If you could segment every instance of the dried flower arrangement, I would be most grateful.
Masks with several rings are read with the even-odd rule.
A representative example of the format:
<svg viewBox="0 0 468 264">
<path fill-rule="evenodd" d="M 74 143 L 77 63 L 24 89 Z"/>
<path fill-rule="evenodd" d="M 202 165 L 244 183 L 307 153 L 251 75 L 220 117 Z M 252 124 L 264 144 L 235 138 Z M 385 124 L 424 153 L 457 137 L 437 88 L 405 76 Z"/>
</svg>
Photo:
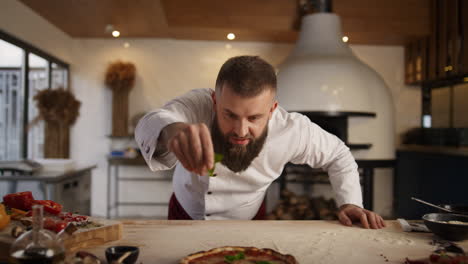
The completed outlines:
<svg viewBox="0 0 468 264">
<path fill-rule="evenodd" d="M 128 136 L 128 107 L 129 93 L 135 83 L 136 73 L 136 68 L 134 64 L 120 61 L 116 61 L 108 66 L 105 78 L 105 83 L 112 91 L 112 136 Z"/>
<path fill-rule="evenodd" d="M 81 104 L 82 103 L 75 99 L 74 95 L 68 90 L 62 88 L 57 89 L 46 89 L 42 90 L 35 95 L 33 100 L 36 100 L 38 109 L 39 109 L 40 117 L 47 122 L 53 122 L 62 123 L 68 125 L 72 125 L 76 120 L 79 115 L 79 109 Z"/>
<path fill-rule="evenodd" d="M 130 90 L 133 86 L 135 81 L 136 71 L 136 66 L 132 63 L 126 63 L 121 61 L 117 61 L 112 63 L 108 66 L 105 78 L 105 82 L 108 87 L 115 91 L 120 90 Z"/>
<path fill-rule="evenodd" d="M 39 115 L 35 120 L 31 122 L 32 125 L 41 119 L 45 121 L 45 133 L 44 156 L 46 158 L 69 158 L 70 146 L 70 126 L 75 123 L 76 120 L 79 115 L 79 109 L 81 104 L 70 91 L 62 88 L 57 89 L 47 89 L 39 91 L 34 97 L 39 111 Z"/>
</svg>

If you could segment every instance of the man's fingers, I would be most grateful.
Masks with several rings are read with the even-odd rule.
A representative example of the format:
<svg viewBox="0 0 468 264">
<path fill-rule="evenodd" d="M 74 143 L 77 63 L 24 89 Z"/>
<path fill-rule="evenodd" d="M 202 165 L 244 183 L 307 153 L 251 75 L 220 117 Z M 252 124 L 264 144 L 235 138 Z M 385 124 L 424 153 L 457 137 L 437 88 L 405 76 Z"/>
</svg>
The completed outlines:
<svg viewBox="0 0 468 264">
<path fill-rule="evenodd" d="M 360 218 L 361 224 L 362 224 L 364 228 L 369 229 L 369 225 L 367 217 L 367 215 L 363 212 L 360 213 Z"/>
<path fill-rule="evenodd" d="M 211 135 L 206 125 L 202 124 L 200 128 L 200 136 L 201 144 L 203 148 L 204 163 L 207 169 L 209 169 L 213 168 L 214 164 L 214 153 L 213 146 L 211 138 Z"/>
<path fill-rule="evenodd" d="M 180 148 L 180 144 L 178 139 L 173 139 L 175 140 L 170 141 L 169 147 L 170 145 L 170 150 L 174 153 L 177 158 L 187 170 L 191 171 L 192 169 L 185 156 L 181 150 Z"/>
<path fill-rule="evenodd" d="M 367 219 L 368 219 L 370 223 L 370 227 L 373 229 L 378 229 L 379 227 L 378 223 L 377 222 L 376 216 L 373 212 L 367 211 L 366 210 Z"/>
<path fill-rule="evenodd" d="M 203 164 L 202 147 L 200 137 L 200 133 L 198 127 L 194 125 L 193 125 L 189 127 L 189 135 L 188 135 L 190 140 L 189 145 L 190 148 L 191 146 L 191 155 L 195 164 L 194 163 L 195 168 L 200 175 Z"/>
<path fill-rule="evenodd" d="M 386 227 L 386 225 L 384 220 L 380 215 L 379 218 L 381 225 L 382 229 L 384 227 Z"/>
<path fill-rule="evenodd" d="M 348 226 L 352 226 L 352 222 L 348 216 L 342 211 L 338 213 L 338 215 L 340 222 L 344 225 Z"/>
<path fill-rule="evenodd" d="M 188 163 L 190 168 L 193 170 L 196 168 L 196 165 L 192 154 L 191 153 L 189 144 L 187 136 L 185 133 L 180 133 L 178 136 L 179 141 L 180 149 Z"/>
</svg>

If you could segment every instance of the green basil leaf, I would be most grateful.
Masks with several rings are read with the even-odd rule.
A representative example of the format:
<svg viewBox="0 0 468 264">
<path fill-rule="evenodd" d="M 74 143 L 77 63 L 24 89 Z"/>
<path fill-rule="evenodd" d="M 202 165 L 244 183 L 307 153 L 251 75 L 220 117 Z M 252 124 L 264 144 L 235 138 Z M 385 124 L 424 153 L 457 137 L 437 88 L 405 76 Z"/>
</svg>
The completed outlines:
<svg viewBox="0 0 468 264">
<path fill-rule="evenodd" d="M 242 252 L 241 252 L 236 255 L 237 259 L 237 260 L 244 259 L 245 259 L 245 254 Z"/>
<path fill-rule="evenodd" d="M 225 256 L 225 262 L 232 263 L 235 259 L 236 261 L 235 256 L 232 256 L 228 255 L 229 256 Z"/>
<path fill-rule="evenodd" d="M 215 163 L 220 162 L 223 160 L 224 156 L 222 154 L 216 153 L 215 152 L 215 156 L 214 159 Z"/>
<path fill-rule="evenodd" d="M 225 256 L 225 262 L 231 263 L 236 260 L 246 259 L 245 258 L 245 254 L 242 252 L 237 253 L 239 254 L 233 255 L 235 256 L 229 255 Z"/>
<path fill-rule="evenodd" d="M 208 170 L 208 175 L 212 177 L 217 176 L 214 173 L 215 167 L 217 162 L 218 163 L 222 161 L 224 156 L 222 154 L 216 153 L 215 154 L 214 160 L 214 164 L 213 168 L 212 168 Z"/>
</svg>

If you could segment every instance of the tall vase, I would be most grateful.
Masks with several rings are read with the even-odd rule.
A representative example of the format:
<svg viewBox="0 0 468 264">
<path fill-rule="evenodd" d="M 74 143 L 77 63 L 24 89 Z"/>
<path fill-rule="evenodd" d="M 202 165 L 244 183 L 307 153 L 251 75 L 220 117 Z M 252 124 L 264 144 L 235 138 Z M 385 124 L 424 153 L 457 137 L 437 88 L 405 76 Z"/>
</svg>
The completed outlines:
<svg viewBox="0 0 468 264">
<path fill-rule="evenodd" d="M 62 122 L 45 122 L 45 133 L 44 156 L 46 158 L 58 158 L 65 159 L 69 158 L 69 145 L 70 139 L 69 141 L 69 136 L 70 126 Z"/>
<path fill-rule="evenodd" d="M 119 89 L 113 91 L 112 110 L 112 136 L 128 136 L 128 113 L 129 89 Z"/>
</svg>

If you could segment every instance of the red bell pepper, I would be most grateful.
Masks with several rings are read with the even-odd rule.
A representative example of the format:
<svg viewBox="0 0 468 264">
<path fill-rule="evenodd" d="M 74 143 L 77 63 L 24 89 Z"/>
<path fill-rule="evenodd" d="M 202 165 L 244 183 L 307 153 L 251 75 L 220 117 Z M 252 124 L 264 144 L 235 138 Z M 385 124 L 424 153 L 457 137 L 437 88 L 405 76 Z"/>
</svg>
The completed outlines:
<svg viewBox="0 0 468 264">
<path fill-rule="evenodd" d="M 35 200 L 31 203 L 36 204 L 38 204 L 43 205 L 44 211 L 54 215 L 58 215 L 61 211 L 62 209 L 62 205 L 51 200 Z"/>
<path fill-rule="evenodd" d="M 24 191 L 26 192 L 21 192 L 10 194 L 3 196 L 3 203 L 7 206 L 11 208 L 14 208 L 26 211 L 31 210 L 32 203 L 34 199 L 31 192 L 29 191 Z"/>
<path fill-rule="evenodd" d="M 46 217 L 45 219 L 44 217 L 43 226 L 44 228 L 55 232 L 56 233 L 58 233 L 62 230 L 67 226 L 67 222 L 59 220 L 57 220 L 57 221 L 51 218 Z"/>
</svg>

